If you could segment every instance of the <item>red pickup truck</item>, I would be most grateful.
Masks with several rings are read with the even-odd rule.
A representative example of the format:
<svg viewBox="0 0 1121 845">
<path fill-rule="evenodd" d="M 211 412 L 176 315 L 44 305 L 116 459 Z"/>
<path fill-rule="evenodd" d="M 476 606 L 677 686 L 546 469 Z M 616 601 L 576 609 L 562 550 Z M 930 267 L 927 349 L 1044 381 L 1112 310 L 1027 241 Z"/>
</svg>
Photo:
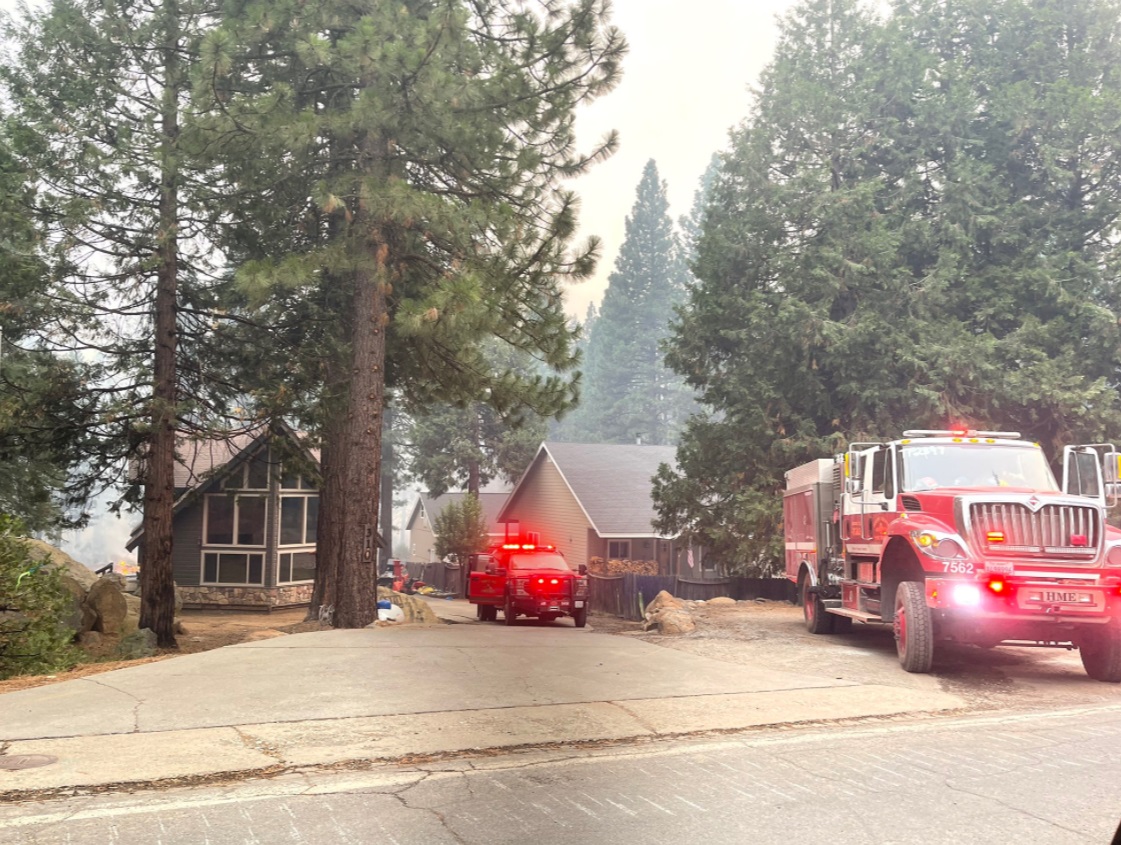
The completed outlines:
<svg viewBox="0 0 1121 845">
<path fill-rule="evenodd" d="M 505 624 L 512 625 L 518 616 L 534 617 L 545 622 L 564 616 L 571 616 L 579 629 L 586 626 L 588 593 L 587 567 L 581 564 L 575 572 L 556 547 L 534 543 L 508 542 L 491 549 L 488 553 L 472 556 L 468 581 L 468 600 L 477 606 L 477 617 L 483 621 L 497 621 L 498 610 L 502 610 Z"/>
</svg>

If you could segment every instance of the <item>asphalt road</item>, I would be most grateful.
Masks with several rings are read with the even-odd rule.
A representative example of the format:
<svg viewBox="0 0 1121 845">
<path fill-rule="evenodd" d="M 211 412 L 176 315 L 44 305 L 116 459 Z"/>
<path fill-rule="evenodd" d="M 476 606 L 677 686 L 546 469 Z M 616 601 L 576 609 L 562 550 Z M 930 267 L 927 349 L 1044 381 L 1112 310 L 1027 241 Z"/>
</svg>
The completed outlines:
<svg viewBox="0 0 1121 845">
<path fill-rule="evenodd" d="M 444 763 L 423 768 L 391 767 L 359 772 L 314 772 L 230 786 L 123 795 L 92 796 L 0 808 L 0 841 L 7 843 L 160 843 L 166 845 L 185 843 L 357 843 L 412 845 L 495 843 L 790 843 L 1011 843 L 1108 843 L 1121 817 L 1121 706 L 1102 706 L 1075 711 L 929 720 L 909 723 L 759 732 L 727 740 L 661 743 L 585 752 L 561 750 Z"/>
</svg>

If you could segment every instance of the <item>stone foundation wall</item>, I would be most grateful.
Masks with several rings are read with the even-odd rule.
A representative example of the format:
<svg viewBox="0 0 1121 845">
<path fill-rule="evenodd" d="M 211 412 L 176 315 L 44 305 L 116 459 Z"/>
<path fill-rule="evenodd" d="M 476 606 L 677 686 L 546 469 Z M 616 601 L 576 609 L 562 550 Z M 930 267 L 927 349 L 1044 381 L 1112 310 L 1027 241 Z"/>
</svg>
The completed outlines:
<svg viewBox="0 0 1121 845">
<path fill-rule="evenodd" d="M 309 583 L 268 588 L 255 586 L 205 586 L 177 587 L 177 591 L 183 603 L 190 606 L 214 607 L 219 608 L 229 606 L 258 606 L 262 608 L 283 607 L 310 603 L 313 585 Z"/>
</svg>

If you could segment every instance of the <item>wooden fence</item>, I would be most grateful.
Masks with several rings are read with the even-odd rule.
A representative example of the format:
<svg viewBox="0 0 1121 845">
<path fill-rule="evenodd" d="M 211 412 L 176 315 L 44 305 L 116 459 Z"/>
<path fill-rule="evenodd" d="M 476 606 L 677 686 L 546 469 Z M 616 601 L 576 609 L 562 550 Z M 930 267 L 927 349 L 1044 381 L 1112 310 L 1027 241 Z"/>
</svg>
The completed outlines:
<svg viewBox="0 0 1121 845">
<path fill-rule="evenodd" d="M 793 583 L 784 578 L 755 578 L 737 577 L 709 580 L 686 579 L 673 576 L 657 576 L 624 574 L 615 576 L 589 575 L 589 603 L 592 610 L 636 621 L 642 620 L 642 608 L 663 589 L 684 600 L 707 600 L 720 596 L 726 596 L 739 600 L 761 599 L 794 601 L 796 593 Z"/>
<path fill-rule="evenodd" d="M 439 590 L 453 593 L 458 596 L 465 595 L 461 566 L 457 564 L 450 564 L 442 562 L 406 562 L 405 567 L 410 578 L 421 581 Z"/>
</svg>

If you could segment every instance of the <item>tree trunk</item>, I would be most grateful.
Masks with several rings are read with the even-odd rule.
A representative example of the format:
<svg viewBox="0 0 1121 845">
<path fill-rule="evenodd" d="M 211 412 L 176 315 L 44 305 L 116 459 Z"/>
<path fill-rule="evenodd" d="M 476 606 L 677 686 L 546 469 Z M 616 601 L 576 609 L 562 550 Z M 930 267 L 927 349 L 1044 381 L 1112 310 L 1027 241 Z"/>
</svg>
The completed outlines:
<svg viewBox="0 0 1121 845">
<path fill-rule="evenodd" d="M 393 428 L 394 412 L 388 397 L 384 406 L 384 423 L 383 427 L 382 462 L 380 474 L 380 533 L 386 545 L 378 548 L 379 571 L 387 570 L 389 559 L 393 557 L 393 498 L 395 475 L 395 445 L 392 428 Z"/>
<path fill-rule="evenodd" d="M 140 571 L 141 607 L 139 626 L 153 631 L 161 648 L 177 647 L 174 631 L 174 587 L 172 561 L 172 512 L 174 500 L 174 466 L 176 431 L 177 284 L 178 278 L 178 165 L 177 161 L 178 117 L 178 8 L 175 0 L 169 0 L 164 7 L 166 38 L 164 49 L 164 86 L 162 104 L 161 188 L 159 206 L 158 260 L 154 336 L 154 378 L 143 518 L 144 532 L 144 560 Z"/>
<path fill-rule="evenodd" d="M 324 427 L 320 458 L 321 482 L 319 490 L 320 502 L 317 525 L 316 575 L 307 620 L 332 622 L 336 597 L 337 574 L 343 527 L 342 516 L 343 489 L 346 463 L 345 419 L 338 413 L 329 413 Z"/>
<path fill-rule="evenodd" d="M 476 457 L 470 457 L 468 461 L 468 469 L 467 492 L 478 497 L 480 490 L 480 460 Z M 471 421 L 472 451 L 476 456 L 481 450 L 481 435 L 479 417 L 480 409 L 475 406 L 471 406 Z"/>
<path fill-rule="evenodd" d="M 345 471 L 345 498 L 340 504 L 343 517 L 343 536 L 338 564 L 334 624 L 342 629 L 364 627 L 374 620 L 376 613 L 376 556 L 380 485 L 381 448 L 384 401 L 385 327 L 388 321 L 387 298 L 387 267 L 388 245 L 381 231 L 375 229 L 369 233 L 368 245 L 373 266 L 362 266 L 356 271 L 353 314 L 351 383 L 346 424 L 347 457 Z M 355 226 L 361 231 L 363 214 L 358 214 Z"/>
</svg>

